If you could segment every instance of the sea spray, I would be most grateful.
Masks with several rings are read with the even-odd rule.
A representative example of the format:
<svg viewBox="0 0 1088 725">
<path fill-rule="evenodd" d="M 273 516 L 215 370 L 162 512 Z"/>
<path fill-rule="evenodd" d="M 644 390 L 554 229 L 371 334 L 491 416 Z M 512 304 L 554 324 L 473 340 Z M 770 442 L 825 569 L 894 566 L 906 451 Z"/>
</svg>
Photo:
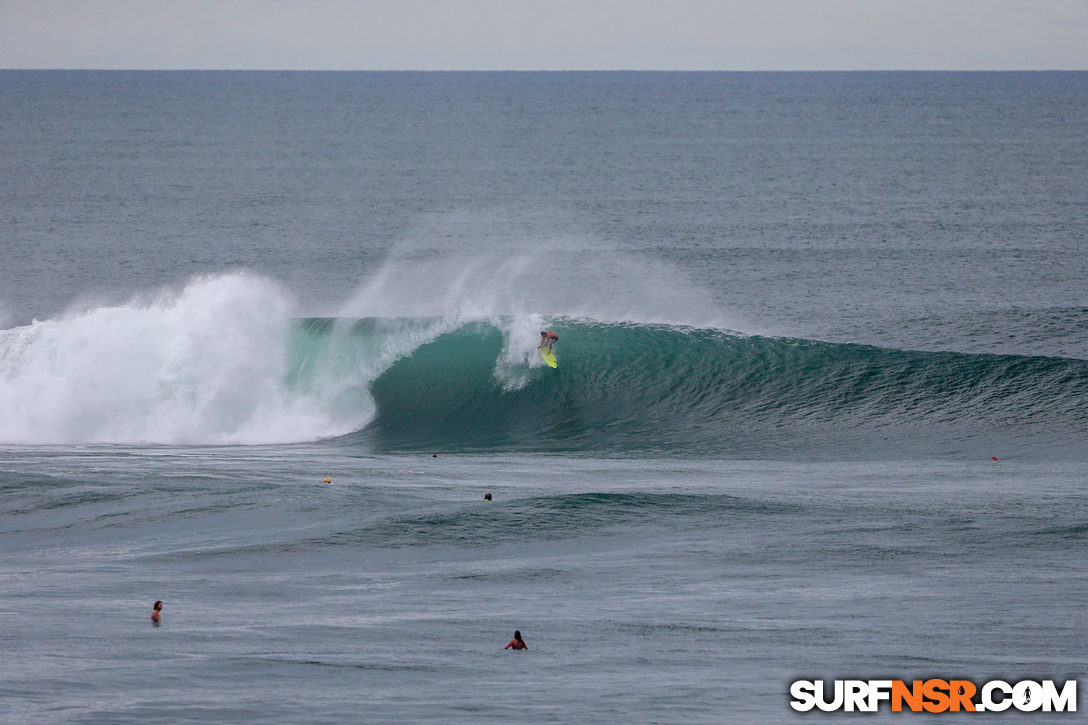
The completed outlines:
<svg viewBox="0 0 1088 725">
<path fill-rule="evenodd" d="M 505 391 L 511 391 L 523 388 L 531 381 L 533 368 L 541 367 L 543 363 L 537 352 L 540 338 L 539 331 L 546 325 L 541 315 L 527 315 L 523 317 L 508 319 L 492 317 L 489 324 L 504 330 L 504 340 L 502 350 L 495 363 L 493 375 Z"/>
<path fill-rule="evenodd" d="M 340 434 L 361 426 L 365 419 L 335 419 L 322 399 L 286 387 L 291 301 L 273 282 L 242 273 L 196 278 L 179 291 L 168 291 L 120 305 L 88 309 L 0 333 L 0 441 L 8 443 L 84 443 L 143 442 L 166 443 L 259 443 L 305 440 Z"/>
<path fill-rule="evenodd" d="M 656 323 L 750 331 L 756 330 L 716 304 L 714 295 L 666 259 L 612 249 L 594 249 L 590 239 L 538 238 L 510 240 L 510 247 L 496 252 L 476 248 L 455 253 L 421 248 L 409 241 L 404 242 L 375 269 L 369 270 L 349 298 L 335 311 L 338 317 L 439 317 L 467 321 L 530 316 L 553 319 L 560 317 L 615 322 Z"/>
</svg>

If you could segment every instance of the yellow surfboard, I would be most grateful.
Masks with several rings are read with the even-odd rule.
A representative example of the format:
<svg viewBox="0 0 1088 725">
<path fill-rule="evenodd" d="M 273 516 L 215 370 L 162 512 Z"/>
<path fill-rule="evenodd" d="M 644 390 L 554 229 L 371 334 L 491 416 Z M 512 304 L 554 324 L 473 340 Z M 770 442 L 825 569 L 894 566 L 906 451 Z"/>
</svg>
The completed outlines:
<svg viewBox="0 0 1088 725">
<path fill-rule="evenodd" d="M 557 360 L 553 351 L 550 348 L 546 347 L 540 349 L 540 354 L 545 363 L 552 368 L 557 368 Z"/>
</svg>

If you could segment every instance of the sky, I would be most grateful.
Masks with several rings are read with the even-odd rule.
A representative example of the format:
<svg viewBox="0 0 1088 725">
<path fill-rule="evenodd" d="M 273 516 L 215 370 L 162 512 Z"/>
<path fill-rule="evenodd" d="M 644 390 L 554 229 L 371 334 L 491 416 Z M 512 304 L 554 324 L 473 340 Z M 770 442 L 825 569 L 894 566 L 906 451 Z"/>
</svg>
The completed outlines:
<svg viewBox="0 0 1088 725">
<path fill-rule="evenodd" d="M 0 0 L 0 68 L 405 70 L 1088 70 L 1088 0 Z"/>
</svg>

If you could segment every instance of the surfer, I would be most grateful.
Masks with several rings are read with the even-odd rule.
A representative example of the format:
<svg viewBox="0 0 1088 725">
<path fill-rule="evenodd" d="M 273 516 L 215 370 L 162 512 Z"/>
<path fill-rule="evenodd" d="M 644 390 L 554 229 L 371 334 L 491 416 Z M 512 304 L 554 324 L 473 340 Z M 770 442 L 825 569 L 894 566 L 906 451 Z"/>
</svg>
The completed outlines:
<svg viewBox="0 0 1088 725">
<path fill-rule="evenodd" d="M 526 644 L 523 640 L 520 631 L 516 630 L 514 634 L 514 638 L 508 643 L 504 649 L 529 650 Z"/>
<path fill-rule="evenodd" d="M 555 332 L 548 330 L 544 331 L 541 331 L 541 342 L 537 349 L 547 347 L 550 351 L 555 342 L 558 340 L 558 336 Z"/>
<path fill-rule="evenodd" d="M 163 602 L 160 600 L 155 601 L 153 606 L 153 610 L 151 614 L 151 620 L 154 624 L 158 625 L 160 621 L 160 613 L 163 607 Z"/>
</svg>

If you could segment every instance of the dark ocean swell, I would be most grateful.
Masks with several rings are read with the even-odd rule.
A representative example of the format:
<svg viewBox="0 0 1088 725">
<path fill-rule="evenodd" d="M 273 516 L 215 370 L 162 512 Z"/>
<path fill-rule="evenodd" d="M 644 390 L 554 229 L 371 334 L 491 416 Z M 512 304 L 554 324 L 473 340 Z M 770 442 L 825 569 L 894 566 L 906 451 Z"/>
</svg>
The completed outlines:
<svg viewBox="0 0 1088 725">
<path fill-rule="evenodd" d="M 367 427 L 343 440 L 350 443 L 364 442 L 384 450 L 486 452 L 501 450 L 621 455 L 678 453 L 735 456 L 824 456 L 893 457 L 914 453 L 958 455 L 1055 455 L 1082 457 L 1088 418 L 1088 361 L 1062 358 L 913 351 L 795 339 L 742 336 L 721 331 L 662 325 L 566 321 L 555 324 L 559 369 L 541 367 L 532 349 L 512 354 L 504 323 L 471 323 L 442 334 L 394 362 L 369 384 L 377 411 Z M 511 383 L 510 370 L 520 365 L 522 374 Z"/>
</svg>

